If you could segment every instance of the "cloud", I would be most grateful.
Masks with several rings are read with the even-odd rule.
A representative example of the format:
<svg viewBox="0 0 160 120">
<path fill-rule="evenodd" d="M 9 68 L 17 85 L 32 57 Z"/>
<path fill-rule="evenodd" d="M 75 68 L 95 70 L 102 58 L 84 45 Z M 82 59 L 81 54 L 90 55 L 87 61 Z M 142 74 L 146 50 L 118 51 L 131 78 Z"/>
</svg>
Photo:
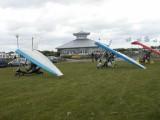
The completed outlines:
<svg viewBox="0 0 160 120">
<path fill-rule="evenodd" d="M 105 0 L 98 0 L 100 1 L 94 0 L 87 0 L 83 1 L 79 0 L 15 0 L 17 1 L 13 0 L 1 0 L 0 3 L 0 7 L 5 8 L 11 8 L 9 7 L 14 8 L 19 8 L 34 7 L 41 7 L 47 4 L 47 3 L 58 4 L 63 4 L 67 5 L 72 4 L 98 4 L 102 2 L 103 1 Z"/>
<path fill-rule="evenodd" d="M 108 40 L 112 39 L 115 47 L 125 47 L 129 45 L 125 41 L 126 37 L 131 37 L 135 39 L 141 37 L 148 35 L 152 38 L 159 38 L 160 24 L 160 17 L 157 12 L 160 10 L 158 2 L 155 0 L 143 1 L 136 0 L 132 1 L 124 0 L 116 1 L 118 0 L 102 0 L 98 1 L 94 0 L 87 0 L 83 1 L 77 0 L 40 0 L 26 0 L 28 1 L 20 0 L 4 0 L 0 2 L 0 17 L 1 15 L 0 24 L 0 47 L 7 50 L 16 48 L 16 40 L 15 35 L 19 34 L 20 38 L 21 46 L 26 47 L 30 46 L 31 37 L 35 35 L 35 43 L 37 39 L 39 45 L 39 49 L 49 49 L 51 50 L 64 43 L 71 41 L 76 38 L 71 33 L 82 31 L 80 30 L 91 32 L 90 39 L 96 40 L 100 37 L 101 39 Z M 4 47 L 10 45 L 8 48 Z"/>
<path fill-rule="evenodd" d="M 0 6 L 4 8 L 8 8 L 9 6 L 9 8 L 11 7 L 18 8 L 16 7 L 20 8 L 29 7 L 36 6 L 40 6 L 52 0 L 15 0 L 17 1 L 13 0 L 3 0 L 1 1 L 0 2 Z"/>
</svg>

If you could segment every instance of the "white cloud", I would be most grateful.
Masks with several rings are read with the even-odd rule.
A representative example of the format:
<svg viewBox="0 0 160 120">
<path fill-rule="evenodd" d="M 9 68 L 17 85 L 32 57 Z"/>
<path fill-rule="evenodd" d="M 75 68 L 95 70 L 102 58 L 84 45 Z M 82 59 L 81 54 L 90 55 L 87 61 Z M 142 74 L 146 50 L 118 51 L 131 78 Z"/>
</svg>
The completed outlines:
<svg viewBox="0 0 160 120">
<path fill-rule="evenodd" d="M 94 0 L 88 0 L 84 1 L 76 0 L 65 0 L 61 1 L 57 0 L 27 0 L 29 1 L 19 0 L 16 1 L 12 0 L 8 0 L 4 1 L 0 1 L 0 17 L 1 15 L 0 24 L 0 50 L 14 50 L 16 45 L 16 40 L 15 35 L 19 34 L 21 38 L 21 43 L 23 47 L 29 45 L 32 36 L 36 36 L 36 39 L 40 39 L 39 42 L 39 49 L 53 49 L 59 45 L 74 39 L 73 32 L 77 32 L 81 30 L 91 32 L 90 39 L 98 39 L 99 37 L 103 39 L 113 39 L 114 46 L 119 47 L 126 47 L 125 38 L 130 37 L 134 38 L 143 36 L 147 35 L 154 38 L 159 37 L 160 25 L 160 17 L 158 12 L 160 11 L 159 4 L 160 2 L 157 0 L 147 0 L 149 1 L 141 0 L 106 0 L 108 1 L 102 0 L 98 1 Z M 5 46 L 10 45 L 8 48 Z M 123 42 L 125 44 L 119 44 Z"/>
</svg>

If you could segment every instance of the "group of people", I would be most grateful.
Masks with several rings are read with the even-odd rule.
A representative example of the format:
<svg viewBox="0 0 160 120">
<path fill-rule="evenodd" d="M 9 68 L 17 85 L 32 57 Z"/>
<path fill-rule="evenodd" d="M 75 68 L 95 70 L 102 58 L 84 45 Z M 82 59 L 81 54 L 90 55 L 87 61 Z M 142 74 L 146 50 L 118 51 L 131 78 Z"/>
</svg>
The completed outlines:
<svg viewBox="0 0 160 120">
<path fill-rule="evenodd" d="M 42 69 L 35 64 L 30 62 L 29 64 L 24 64 L 26 63 L 23 64 L 19 63 L 19 67 L 17 68 L 15 76 L 16 75 L 17 77 L 17 75 L 21 76 L 22 75 L 27 75 L 35 73 L 38 74 L 42 74 L 43 72 L 39 69 Z M 16 59 L 16 58 L 15 57 L 15 59 Z M 27 61 L 27 60 L 26 59 L 26 61 Z"/>
<path fill-rule="evenodd" d="M 91 57 L 92 58 L 92 62 L 97 61 L 98 61 L 98 60 L 102 55 L 102 53 L 98 51 L 94 52 L 92 52 Z"/>
<path fill-rule="evenodd" d="M 96 54 L 92 53 L 91 55 L 92 59 L 92 62 L 96 61 L 97 63 L 97 68 L 103 68 L 110 67 L 114 67 L 115 65 L 115 55 L 113 53 L 107 52 L 102 53 L 98 52 L 94 53 Z"/>
<path fill-rule="evenodd" d="M 145 53 L 142 58 L 142 61 L 140 62 L 145 63 L 150 63 L 151 52 L 149 51 L 145 51 Z"/>
<path fill-rule="evenodd" d="M 96 51 L 97 52 L 95 52 L 91 54 L 92 62 L 96 61 L 97 63 L 97 68 L 103 68 L 110 67 L 114 67 L 116 66 L 115 61 L 115 55 L 112 53 L 105 51 L 104 53 Z M 144 63 L 152 63 L 151 58 L 151 51 L 144 51 L 142 56 L 140 60 L 139 61 L 139 62 Z"/>
</svg>

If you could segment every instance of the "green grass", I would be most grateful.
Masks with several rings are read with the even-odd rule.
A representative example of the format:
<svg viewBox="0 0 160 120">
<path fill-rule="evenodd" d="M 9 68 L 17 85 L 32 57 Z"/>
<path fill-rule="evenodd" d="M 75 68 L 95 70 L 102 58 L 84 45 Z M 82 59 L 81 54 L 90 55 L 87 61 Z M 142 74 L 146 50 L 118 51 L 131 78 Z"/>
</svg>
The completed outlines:
<svg viewBox="0 0 160 120">
<path fill-rule="evenodd" d="M 147 65 L 147 69 L 145 70 L 140 69 L 132 65 L 122 62 L 123 63 L 118 63 L 118 67 L 114 69 L 111 68 L 107 69 L 101 69 L 97 70 L 95 63 L 62 63 L 57 65 L 61 70 L 64 74 L 64 77 L 58 78 L 46 73 L 42 75 L 24 76 L 19 78 L 14 76 L 15 68 L 10 68 L 0 69 L 0 119 L 3 120 L 160 120 L 160 63 L 156 63 L 151 65 Z"/>
</svg>

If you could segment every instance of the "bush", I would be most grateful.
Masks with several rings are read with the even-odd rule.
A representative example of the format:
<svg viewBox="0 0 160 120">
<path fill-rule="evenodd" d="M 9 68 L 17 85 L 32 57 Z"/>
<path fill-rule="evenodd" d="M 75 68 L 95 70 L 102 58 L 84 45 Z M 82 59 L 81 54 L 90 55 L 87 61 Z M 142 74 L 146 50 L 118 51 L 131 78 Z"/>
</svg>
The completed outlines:
<svg viewBox="0 0 160 120">
<path fill-rule="evenodd" d="M 79 55 L 72 55 L 72 57 L 70 58 L 75 59 L 80 59 L 82 57 Z"/>
<path fill-rule="evenodd" d="M 72 55 L 64 55 L 61 57 L 71 59 L 72 57 Z"/>
</svg>

